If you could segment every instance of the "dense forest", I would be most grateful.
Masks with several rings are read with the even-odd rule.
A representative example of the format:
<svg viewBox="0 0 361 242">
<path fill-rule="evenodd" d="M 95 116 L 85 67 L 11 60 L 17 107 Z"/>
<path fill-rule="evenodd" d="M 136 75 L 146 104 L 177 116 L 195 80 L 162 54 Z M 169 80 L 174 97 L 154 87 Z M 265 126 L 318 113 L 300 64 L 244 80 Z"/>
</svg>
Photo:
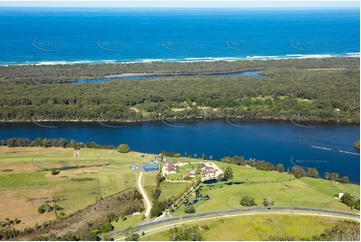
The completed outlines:
<svg viewBox="0 0 361 242">
<path fill-rule="evenodd" d="M 68 120 L 113 121 L 135 121 L 206 118 L 285 119 L 296 121 L 334 121 L 359 123 L 359 79 L 359 58 L 327 58 L 323 59 L 298 59 L 258 61 L 171 63 L 104 64 L 100 65 L 10 66 L 0 66 L 0 120 L 7 121 L 55 120 L 64 121 Z M 68 82 L 76 80 L 122 74 L 123 73 L 190 74 L 196 74 L 191 76 L 177 76 L 147 79 L 114 81 L 105 83 L 87 84 L 73 84 Z M 203 76 L 199 74 L 239 72 L 243 70 L 259 70 L 268 77 L 249 77 Z"/>
</svg>

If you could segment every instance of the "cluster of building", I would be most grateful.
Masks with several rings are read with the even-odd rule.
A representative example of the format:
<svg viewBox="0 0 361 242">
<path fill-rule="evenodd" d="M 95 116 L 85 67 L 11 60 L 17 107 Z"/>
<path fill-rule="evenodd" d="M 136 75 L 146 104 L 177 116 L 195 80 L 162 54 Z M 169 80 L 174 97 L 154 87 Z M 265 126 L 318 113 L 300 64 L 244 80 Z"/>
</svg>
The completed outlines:
<svg viewBox="0 0 361 242">
<path fill-rule="evenodd" d="M 199 163 L 199 167 L 198 169 L 190 168 L 186 169 L 187 173 L 183 175 L 183 178 L 186 179 L 193 178 L 199 175 L 203 178 L 201 179 L 204 180 L 214 179 L 222 175 L 222 171 L 214 164 L 210 162 L 201 162 L 203 163 Z M 176 174 L 178 171 L 178 167 L 185 166 L 189 164 L 188 162 L 185 163 L 177 161 L 173 161 L 171 162 L 166 162 L 163 167 L 163 175 L 172 174 Z"/>
<path fill-rule="evenodd" d="M 146 172 L 157 172 L 159 168 L 158 163 L 163 163 L 162 172 L 163 176 L 170 174 L 174 174 L 178 173 L 178 168 L 184 166 L 190 165 L 190 162 L 170 161 L 166 161 L 166 159 L 162 160 L 161 156 L 155 155 L 150 164 L 144 164 L 144 162 L 141 166 L 133 165 L 130 167 L 134 170 L 143 170 Z M 200 175 L 203 181 L 217 178 L 221 176 L 223 172 L 218 167 L 218 166 L 211 162 L 194 162 L 193 165 L 197 164 L 197 168 L 191 167 L 193 168 L 187 168 L 185 174 L 182 175 L 185 180 L 190 180 L 190 178 L 194 178 L 198 175 Z"/>
<path fill-rule="evenodd" d="M 187 165 L 187 163 L 183 163 L 178 161 L 173 161 L 165 163 L 165 164 L 163 168 L 163 175 L 169 174 L 173 174 L 177 173 L 177 171 L 178 167 Z"/>
<path fill-rule="evenodd" d="M 210 179 L 216 178 L 216 171 L 218 171 L 218 169 L 217 169 L 212 165 L 210 164 L 212 163 L 205 164 L 207 163 L 202 163 L 200 164 L 201 168 L 201 175 L 205 180 Z"/>
</svg>

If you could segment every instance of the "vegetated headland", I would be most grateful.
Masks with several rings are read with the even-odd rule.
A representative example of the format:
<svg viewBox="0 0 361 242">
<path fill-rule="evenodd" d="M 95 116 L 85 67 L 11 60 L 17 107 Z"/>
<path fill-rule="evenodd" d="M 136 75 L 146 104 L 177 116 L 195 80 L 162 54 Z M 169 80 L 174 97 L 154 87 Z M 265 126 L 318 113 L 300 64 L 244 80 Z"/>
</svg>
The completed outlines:
<svg viewBox="0 0 361 242">
<path fill-rule="evenodd" d="M 256 61 L 231 61 L 179 63 L 160 62 L 146 63 L 88 65 L 84 64 L 68 65 L 40 65 L 0 66 L 0 120 L 9 122 L 30 121 L 99 121 L 138 122 L 174 119 L 181 120 L 193 119 L 240 118 L 247 120 L 261 119 L 270 120 L 286 120 L 328 122 L 359 123 L 359 78 L 359 58 L 321 58 L 317 59 L 291 59 Z M 136 73 L 152 75 L 174 75 L 161 77 L 133 80 L 117 80 L 103 83 L 87 84 L 71 84 L 78 80 L 94 79 L 127 74 Z M 237 76 L 212 76 L 208 74 L 235 73 L 249 70 L 258 71 L 267 77 Z"/>
</svg>

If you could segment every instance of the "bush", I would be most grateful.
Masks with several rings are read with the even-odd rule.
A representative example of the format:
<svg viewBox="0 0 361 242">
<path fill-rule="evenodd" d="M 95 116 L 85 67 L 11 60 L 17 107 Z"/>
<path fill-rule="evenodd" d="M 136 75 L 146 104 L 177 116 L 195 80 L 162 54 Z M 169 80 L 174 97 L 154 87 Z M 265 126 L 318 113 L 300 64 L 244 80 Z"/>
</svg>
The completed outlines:
<svg viewBox="0 0 361 242">
<path fill-rule="evenodd" d="M 202 241 L 203 239 L 199 228 L 195 226 L 188 226 L 182 225 L 182 227 L 175 227 L 170 230 L 170 234 L 171 232 L 169 239 L 171 241 Z"/>
<path fill-rule="evenodd" d="M 346 176 L 344 176 L 339 180 L 343 183 L 349 183 L 349 178 Z"/>
<path fill-rule="evenodd" d="M 161 215 L 162 215 L 162 213 L 165 208 L 163 204 L 157 201 L 155 201 L 152 208 L 150 212 L 150 216 L 153 217 L 157 217 Z"/>
<path fill-rule="evenodd" d="M 118 147 L 118 152 L 122 153 L 126 153 L 130 152 L 130 147 L 126 144 L 120 144 Z"/>
<path fill-rule="evenodd" d="M 192 206 L 187 206 L 185 209 L 185 213 L 195 213 L 195 210 L 193 206 L 191 205 Z"/>
<path fill-rule="evenodd" d="M 52 168 L 51 170 L 51 174 L 54 175 L 58 175 L 60 172 L 60 170 L 55 169 L 57 168 Z"/>
<path fill-rule="evenodd" d="M 245 196 L 241 199 L 240 204 L 243 206 L 257 206 L 257 205 L 253 197 L 247 196 Z"/>
<path fill-rule="evenodd" d="M 161 189 L 159 188 L 155 188 L 157 189 L 152 190 L 151 194 L 153 199 L 156 200 L 158 199 L 161 193 Z"/>
<path fill-rule="evenodd" d="M 267 207 L 272 207 L 270 206 L 274 205 L 274 201 L 271 200 L 273 199 L 268 198 L 264 198 L 263 201 L 263 205 Z"/>
<path fill-rule="evenodd" d="M 297 166 L 293 166 L 291 169 L 294 176 L 294 177 L 298 179 L 305 176 L 305 170 L 301 167 Z"/>
<path fill-rule="evenodd" d="M 340 202 L 341 202 L 345 204 L 351 208 L 352 209 L 360 210 L 360 199 L 358 198 L 353 197 L 350 193 L 346 193 L 341 197 Z"/>
<path fill-rule="evenodd" d="M 139 239 L 139 234 L 132 232 L 127 232 L 126 236 L 125 241 L 138 241 Z"/>
<path fill-rule="evenodd" d="M 104 233 L 112 231 L 114 228 L 114 227 L 110 222 L 106 222 L 108 223 L 103 224 L 100 228 L 101 233 Z"/>
<path fill-rule="evenodd" d="M 44 212 L 49 212 L 53 210 L 53 207 L 48 204 L 43 204 L 38 208 L 38 212 L 41 214 L 46 213 Z"/>
</svg>

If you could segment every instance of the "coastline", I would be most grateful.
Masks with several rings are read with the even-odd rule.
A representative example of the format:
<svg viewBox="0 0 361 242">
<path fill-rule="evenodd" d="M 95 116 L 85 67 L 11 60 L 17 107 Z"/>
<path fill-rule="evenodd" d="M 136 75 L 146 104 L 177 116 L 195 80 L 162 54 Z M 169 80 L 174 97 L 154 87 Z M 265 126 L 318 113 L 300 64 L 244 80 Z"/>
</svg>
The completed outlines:
<svg viewBox="0 0 361 242">
<path fill-rule="evenodd" d="M 173 59 L 175 58 L 167 59 L 142 59 L 125 61 L 119 60 L 72 60 L 48 61 L 44 60 L 40 61 L 27 61 L 20 63 L 1 63 L 0 66 L 6 67 L 7 66 L 41 66 L 64 65 L 100 65 L 117 64 L 121 65 L 124 64 L 165 63 L 182 63 L 205 62 L 220 62 L 225 61 L 225 62 L 248 61 L 270 61 L 275 60 L 310 59 L 316 59 L 339 58 L 360 58 L 360 52 L 351 52 L 344 54 L 288 54 L 281 56 L 257 56 L 235 57 L 201 57 L 187 58 Z"/>
<path fill-rule="evenodd" d="M 220 121 L 229 122 L 228 119 L 236 119 L 243 122 L 247 123 L 254 122 L 282 123 L 288 123 L 293 124 L 291 123 L 296 122 L 291 119 L 285 118 L 242 118 L 233 116 L 231 117 L 223 117 L 209 118 L 205 119 L 204 117 L 190 118 L 178 118 L 174 119 L 170 118 L 160 119 L 133 120 L 49 120 L 45 119 L 41 120 L 0 120 L 0 123 L 12 123 L 16 124 L 25 123 L 82 123 L 106 123 L 129 124 L 155 123 L 173 120 L 176 120 L 182 123 L 190 122 L 211 121 L 211 122 L 216 121 Z M 312 124 L 335 125 L 358 125 L 361 123 L 352 121 L 346 122 L 336 121 L 334 120 L 328 121 L 306 120 L 297 121 L 298 124 Z"/>
</svg>

